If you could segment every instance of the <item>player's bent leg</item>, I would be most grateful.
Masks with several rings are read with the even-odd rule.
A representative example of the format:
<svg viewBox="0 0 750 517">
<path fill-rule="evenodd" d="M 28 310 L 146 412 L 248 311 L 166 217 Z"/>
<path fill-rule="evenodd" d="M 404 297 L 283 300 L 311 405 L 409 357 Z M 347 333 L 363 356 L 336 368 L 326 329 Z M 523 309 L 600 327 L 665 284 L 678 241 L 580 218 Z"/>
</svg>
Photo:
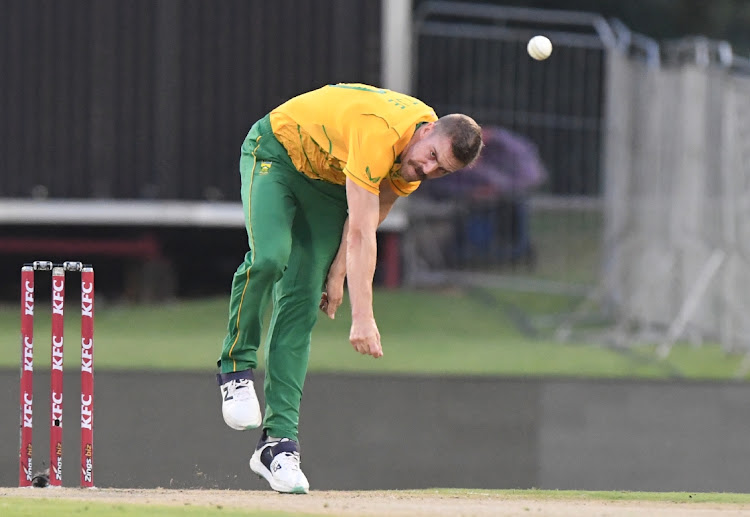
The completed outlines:
<svg viewBox="0 0 750 517">
<path fill-rule="evenodd" d="M 309 492 L 309 483 L 301 468 L 299 446 L 297 442 L 288 438 L 274 439 L 269 439 L 265 432 L 264 432 L 249 463 L 251 470 L 268 481 L 272 489 L 281 493 L 287 493 L 304 494 Z"/>
<path fill-rule="evenodd" d="M 217 381 L 219 385 L 222 398 L 222 413 L 225 423 L 230 427 L 236 430 L 245 430 L 258 428 L 263 420 L 258 399 L 253 384 L 254 379 L 252 369 L 231 373 L 217 374 Z"/>
<path fill-rule="evenodd" d="M 244 282 L 234 282 L 233 287 L 227 336 L 225 338 L 219 363 L 220 371 L 217 377 L 222 399 L 222 414 L 227 426 L 237 430 L 253 429 L 259 427 L 262 421 L 261 412 L 254 387 L 252 369 L 257 366 L 257 348 L 260 341 L 261 317 L 270 295 L 271 286 L 281 276 L 288 253 L 282 249 L 279 253 L 273 254 L 257 253 L 256 258 L 260 258 L 247 267 L 248 275 L 235 275 L 235 279 L 246 277 Z M 266 246 L 264 250 L 275 249 L 275 246 Z"/>
<path fill-rule="evenodd" d="M 291 227 L 295 211 L 295 202 L 284 179 L 284 167 L 274 161 L 274 175 L 257 167 L 256 151 L 263 151 L 258 144 L 260 137 L 255 134 L 255 125 L 243 147 L 240 165 L 243 207 L 246 216 L 249 250 L 233 277 L 227 330 L 218 364 L 220 369 L 219 382 L 222 399 L 222 412 L 225 422 L 234 429 L 242 430 L 256 428 L 261 424 L 261 413 L 253 384 L 252 371 L 257 365 L 257 352 L 261 339 L 262 317 L 269 302 L 273 285 L 280 279 L 286 267 L 291 247 Z M 267 153 L 261 159 L 273 159 Z"/>
<path fill-rule="evenodd" d="M 300 406 L 307 369 L 312 329 L 317 321 L 321 294 L 329 267 L 339 247 L 342 231 L 347 215 L 345 187 L 313 180 L 301 174 L 296 174 L 289 179 L 299 205 L 298 214 L 292 225 L 292 244 L 286 271 L 274 288 L 275 305 L 265 342 L 266 350 L 265 360 L 266 364 L 264 387 L 266 409 L 263 427 L 272 435 L 297 439 Z"/>
</svg>

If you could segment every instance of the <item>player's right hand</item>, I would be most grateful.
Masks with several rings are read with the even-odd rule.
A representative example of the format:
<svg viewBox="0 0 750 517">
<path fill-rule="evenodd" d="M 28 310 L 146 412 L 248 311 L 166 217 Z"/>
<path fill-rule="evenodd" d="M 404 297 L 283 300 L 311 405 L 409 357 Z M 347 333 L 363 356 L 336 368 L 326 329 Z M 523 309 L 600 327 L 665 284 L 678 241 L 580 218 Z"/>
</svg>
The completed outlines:
<svg viewBox="0 0 750 517">
<path fill-rule="evenodd" d="M 382 345 L 381 347 L 380 336 L 375 319 L 370 317 L 367 318 L 353 318 L 350 334 L 350 342 L 355 350 L 362 354 L 378 358 L 383 356 Z"/>
</svg>

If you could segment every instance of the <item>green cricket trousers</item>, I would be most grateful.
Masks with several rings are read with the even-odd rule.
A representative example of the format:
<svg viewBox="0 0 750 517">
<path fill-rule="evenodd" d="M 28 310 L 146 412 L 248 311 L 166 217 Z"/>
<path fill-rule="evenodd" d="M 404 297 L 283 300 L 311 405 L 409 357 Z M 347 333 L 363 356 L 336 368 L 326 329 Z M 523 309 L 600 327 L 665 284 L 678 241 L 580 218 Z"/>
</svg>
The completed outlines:
<svg viewBox="0 0 750 517">
<path fill-rule="evenodd" d="M 266 405 L 263 426 L 270 436 L 297 439 L 300 403 L 308 364 L 311 333 L 317 319 L 319 302 L 329 267 L 338 250 L 347 213 L 346 187 L 312 179 L 296 170 L 285 149 L 272 133 L 269 115 L 253 125 L 241 148 L 240 169 L 242 188 L 241 194 L 249 243 L 249 250 L 234 275 L 231 290 L 227 334 L 224 340 L 219 365 L 221 374 L 257 368 L 257 353 L 261 340 L 262 320 L 269 301 L 273 300 L 273 309 L 265 342 L 265 373 L 264 392 Z"/>
</svg>

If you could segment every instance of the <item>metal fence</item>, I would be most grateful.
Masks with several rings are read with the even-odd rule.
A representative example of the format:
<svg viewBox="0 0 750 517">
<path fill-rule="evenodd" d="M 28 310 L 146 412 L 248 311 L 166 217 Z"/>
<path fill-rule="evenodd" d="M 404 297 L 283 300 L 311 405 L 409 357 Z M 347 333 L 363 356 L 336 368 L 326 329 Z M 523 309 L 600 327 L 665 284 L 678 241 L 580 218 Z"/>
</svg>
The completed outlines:
<svg viewBox="0 0 750 517">
<path fill-rule="evenodd" d="M 437 203 L 426 188 L 416 192 L 409 205 L 415 240 L 408 252 L 408 279 L 413 283 L 452 281 L 518 283 L 518 275 L 526 277 L 523 286 L 546 289 L 571 288 L 579 291 L 597 282 L 601 220 L 603 125 L 605 93 L 606 49 L 616 47 L 628 30 L 614 26 L 597 14 L 436 1 L 421 3 L 414 17 L 414 92 L 440 113 L 463 112 L 473 116 L 482 126 L 496 126 L 508 129 L 535 146 L 547 171 L 546 182 L 532 191 L 503 192 L 490 204 L 472 194 Z M 543 32 L 555 43 L 552 58 L 537 63 L 527 55 L 526 45 L 530 37 Z M 489 278 L 476 273 L 493 273 Z"/>
<path fill-rule="evenodd" d="M 747 316 L 750 305 L 749 203 L 750 195 L 750 67 L 745 59 L 733 57 L 730 50 L 701 40 L 680 42 L 668 48 L 673 62 L 657 69 L 617 54 L 609 57 L 608 147 L 605 241 L 606 256 L 602 282 L 606 301 L 613 307 L 619 324 L 613 337 L 627 343 L 646 340 L 659 343 L 661 353 L 666 355 L 677 340 L 687 339 L 699 343 L 705 340 L 720 341 L 727 351 L 750 351 L 750 327 Z"/>
<path fill-rule="evenodd" d="M 677 340 L 719 340 L 727 351 L 750 351 L 750 325 L 746 316 L 750 307 L 750 248 L 750 202 L 750 60 L 734 55 L 729 44 L 699 37 L 659 43 L 631 32 L 622 23 L 592 14 L 446 2 L 424 2 L 415 18 L 415 92 L 442 113 L 458 111 L 473 115 L 481 124 L 508 127 L 536 144 L 549 172 L 544 187 L 516 198 L 525 203 L 526 239 L 533 245 L 534 258 L 519 265 L 498 252 L 504 239 L 515 239 L 512 229 L 519 223 L 504 206 L 509 200 L 494 200 L 490 211 L 471 195 L 445 201 L 415 194 L 410 207 L 413 237 L 409 252 L 409 278 L 414 284 L 447 282 L 486 287 L 495 285 L 530 291 L 579 293 L 583 302 L 569 314 L 556 314 L 556 336 L 569 338 L 574 330 L 593 331 L 597 342 L 619 344 L 653 342 L 665 356 Z M 555 42 L 551 59 L 536 63 L 526 55 L 525 42 L 540 32 Z"/>
<path fill-rule="evenodd" d="M 482 124 L 500 125 L 526 136 L 536 143 L 549 166 L 550 178 L 544 189 L 548 193 L 571 195 L 598 195 L 600 191 L 601 122 L 603 102 L 604 48 L 615 44 L 615 35 L 607 22 L 598 15 L 578 12 L 515 8 L 478 4 L 463 4 L 452 2 L 425 2 L 415 14 L 415 93 L 441 113 L 462 112 L 472 115 Z M 536 63 L 526 52 L 526 42 L 541 30 L 554 41 L 554 59 Z"/>
<path fill-rule="evenodd" d="M 404 204 L 410 219 L 405 251 L 406 280 L 413 284 L 442 282 L 583 294 L 611 311 L 618 324 L 610 338 L 628 342 L 652 334 L 666 354 L 677 339 L 720 339 L 728 350 L 750 350 L 748 257 L 750 165 L 750 62 L 733 55 L 728 44 L 696 38 L 661 45 L 597 14 L 438 1 L 421 2 L 414 15 L 412 92 L 442 113 L 465 112 L 484 125 L 507 128 L 534 145 L 546 169 L 546 182 L 532 191 L 512 191 L 488 204 L 486 199 L 453 194 L 448 202 L 421 188 Z M 340 0 L 300 1 L 90 0 L 67 2 L 0 0 L 0 198 L 163 200 L 236 200 L 236 160 L 241 137 L 253 121 L 289 96 L 337 80 L 380 83 L 381 2 Z M 536 33 L 548 35 L 555 45 L 551 59 L 537 63 L 526 55 L 525 43 Z M 558 328 L 565 335 L 576 322 L 572 317 Z"/>
<path fill-rule="evenodd" d="M 193 200 L 237 199 L 237 161 L 242 137 L 256 119 L 291 96 L 334 81 L 378 82 L 380 77 L 380 6 L 378 2 L 342 0 L 301 1 L 225 0 L 213 3 L 202 0 L 77 0 L 73 2 L 34 0 L 0 0 L 0 198 L 95 198 Z"/>
</svg>

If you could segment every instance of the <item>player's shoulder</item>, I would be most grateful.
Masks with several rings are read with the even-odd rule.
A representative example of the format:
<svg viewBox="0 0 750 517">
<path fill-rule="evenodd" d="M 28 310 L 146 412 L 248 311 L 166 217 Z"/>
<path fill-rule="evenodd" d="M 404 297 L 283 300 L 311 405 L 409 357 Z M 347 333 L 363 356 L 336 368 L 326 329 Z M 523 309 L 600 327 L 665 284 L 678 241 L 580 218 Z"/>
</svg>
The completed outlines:
<svg viewBox="0 0 750 517">
<path fill-rule="evenodd" d="M 323 87 L 327 92 L 334 93 L 347 93 L 354 96 L 360 95 L 373 99 L 378 99 L 382 101 L 393 105 L 399 108 L 418 105 L 427 106 L 423 101 L 413 96 L 393 90 L 363 83 L 335 83 Z"/>
<path fill-rule="evenodd" d="M 358 91 L 371 93 L 384 94 L 391 90 L 363 83 L 336 83 L 334 84 L 328 84 L 322 88 L 329 89 L 333 89 L 353 91 Z"/>
</svg>

